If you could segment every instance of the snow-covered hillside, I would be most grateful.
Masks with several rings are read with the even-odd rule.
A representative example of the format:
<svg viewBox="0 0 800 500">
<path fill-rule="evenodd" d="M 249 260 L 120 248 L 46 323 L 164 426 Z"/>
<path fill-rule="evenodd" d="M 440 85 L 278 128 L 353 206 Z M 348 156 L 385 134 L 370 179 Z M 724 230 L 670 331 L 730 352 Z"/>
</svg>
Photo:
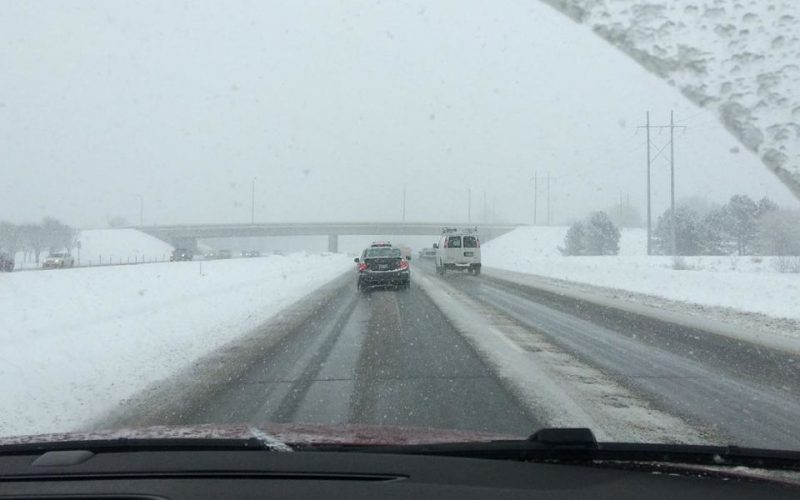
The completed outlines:
<svg viewBox="0 0 800 500">
<path fill-rule="evenodd" d="M 180 370 L 189 363 L 260 324 L 285 307 L 351 268 L 353 260 L 342 255 L 297 254 L 265 258 L 70 269 L 56 271 L 9 273 L 0 280 L 0 346 L 0 436 L 69 430 L 108 410 L 150 384 Z"/>
<path fill-rule="evenodd" d="M 71 251 L 77 266 L 93 266 L 101 264 L 139 262 L 168 261 L 173 248 L 169 244 L 135 229 L 124 229 L 111 228 L 107 229 L 89 229 L 80 231 L 76 241 L 80 243 L 80 248 L 75 248 Z M 20 252 L 16 255 L 16 269 L 36 268 L 34 256 Z M 47 256 L 45 251 L 41 257 Z"/>
<path fill-rule="evenodd" d="M 800 296 L 800 280 L 796 274 L 782 274 L 777 271 L 772 257 L 727 256 L 683 257 L 687 270 L 674 270 L 671 256 L 646 256 L 646 233 L 641 229 L 623 229 L 619 255 L 604 257 L 562 257 L 556 248 L 562 245 L 567 227 L 522 227 L 483 245 L 482 261 L 485 266 L 569 281 L 635 292 L 693 304 L 726 307 L 748 312 L 759 313 L 778 318 L 800 319 L 798 300 Z"/>
<path fill-rule="evenodd" d="M 592 28 L 601 36 L 631 56 L 644 66 L 679 88 L 687 97 L 700 106 L 715 110 L 723 124 L 748 148 L 757 152 L 765 164 L 772 169 L 800 196 L 800 68 L 800 2 L 795 0 L 653 0 L 543 0 Z"/>
<path fill-rule="evenodd" d="M 154 260 L 167 260 L 174 247 L 158 239 L 134 229 L 95 229 L 81 231 L 78 240 L 81 244 L 80 260 L 83 265 L 87 265 L 91 262 L 96 264 L 102 259 L 108 262 Z"/>
</svg>

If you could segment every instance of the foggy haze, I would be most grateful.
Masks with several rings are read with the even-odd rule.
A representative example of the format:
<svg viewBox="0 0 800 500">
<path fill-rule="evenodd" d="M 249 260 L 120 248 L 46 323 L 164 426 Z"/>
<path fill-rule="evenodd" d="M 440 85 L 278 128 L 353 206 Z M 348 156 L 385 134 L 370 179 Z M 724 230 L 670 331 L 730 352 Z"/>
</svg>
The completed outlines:
<svg viewBox="0 0 800 500">
<path fill-rule="evenodd" d="M 50 214 L 76 226 L 104 226 L 109 217 L 120 216 L 137 225 L 141 195 L 145 224 L 250 222 L 251 187 L 255 178 L 255 221 L 400 221 L 403 187 L 407 186 L 407 221 L 466 221 L 468 189 L 472 196 L 471 221 L 532 222 L 534 171 L 539 178 L 539 222 L 545 221 L 545 176 L 549 171 L 553 220 L 558 222 L 613 205 L 624 195 L 644 214 L 645 148 L 643 125 L 647 109 L 654 124 L 668 124 L 670 109 L 686 130 L 677 132 L 675 146 L 678 198 L 699 194 L 720 203 L 737 193 L 770 197 L 782 205 L 798 205 L 788 191 L 706 111 L 694 107 L 681 94 L 588 31 L 536 1 L 403 3 L 349 2 L 190 2 L 5 2 L 0 25 L 0 163 L 6 180 L 0 188 L 0 219 L 24 223 Z M 668 204 L 668 153 L 665 149 L 653 162 L 654 215 Z M 669 139 L 665 130 L 652 136 L 659 148 Z"/>
</svg>

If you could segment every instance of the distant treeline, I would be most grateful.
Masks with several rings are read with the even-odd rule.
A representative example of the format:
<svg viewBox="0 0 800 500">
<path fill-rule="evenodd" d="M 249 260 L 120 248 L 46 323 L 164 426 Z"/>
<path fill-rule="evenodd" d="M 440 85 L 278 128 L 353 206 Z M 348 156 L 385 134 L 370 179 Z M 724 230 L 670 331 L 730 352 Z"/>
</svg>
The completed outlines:
<svg viewBox="0 0 800 500">
<path fill-rule="evenodd" d="M 674 218 L 676 255 L 686 256 L 703 255 L 749 255 L 800 256 L 800 211 L 781 208 L 766 197 L 757 202 L 745 195 L 734 195 L 725 205 L 698 208 L 689 203 L 677 205 Z M 620 231 L 610 216 L 603 211 L 590 214 L 586 219 L 573 223 L 566 235 L 564 245 L 558 249 L 565 255 L 616 255 L 619 250 Z M 658 218 L 653 233 L 653 250 L 655 254 L 672 255 L 672 214 L 669 208 Z"/>
<path fill-rule="evenodd" d="M 0 220 L 0 251 L 13 255 L 19 252 L 34 256 L 37 265 L 43 251 L 53 252 L 58 251 L 66 251 L 71 252 L 77 242 L 78 231 L 54 218 L 47 217 L 37 224 L 23 224 L 17 225 Z"/>
</svg>

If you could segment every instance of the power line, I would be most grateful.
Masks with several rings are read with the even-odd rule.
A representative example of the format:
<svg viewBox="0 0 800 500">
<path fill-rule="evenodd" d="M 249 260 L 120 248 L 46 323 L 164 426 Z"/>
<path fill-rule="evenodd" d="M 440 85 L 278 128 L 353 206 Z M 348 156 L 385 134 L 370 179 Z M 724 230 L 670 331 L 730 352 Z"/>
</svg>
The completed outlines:
<svg viewBox="0 0 800 500">
<path fill-rule="evenodd" d="M 471 188 L 468 188 L 468 215 L 468 221 L 467 219 L 468 224 L 471 224 Z"/>
<path fill-rule="evenodd" d="M 670 211 L 671 241 L 671 246 L 673 257 L 677 252 L 677 243 L 675 213 L 675 209 L 674 205 L 675 195 L 674 156 L 674 131 L 677 127 L 686 130 L 686 126 L 674 124 L 674 114 L 672 110 L 670 113 L 670 121 L 669 125 L 650 125 L 649 110 L 646 114 L 646 124 L 636 128 L 646 128 L 647 158 L 647 230 L 647 254 L 652 255 L 652 231 L 651 198 L 651 169 L 652 161 L 658 158 L 668 145 L 670 149 L 670 193 L 671 207 Z M 651 157 L 650 129 L 658 129 L 660 133 L 665 129 L 669 129 L 670 135 L 669 142 L 660 148 L 657 152 L 655 157 Z"/>
<path fill-rule="evenodd" d="M 537 225 L 537 220 L 538 196 L 538 177 L 536 171 L 534 171 L 534 197 L 533 226 Z"/>
<path fill-rule="evenodd" d="M 406 220 L 406 196 L 407 186 L 405 183 L 403 186 L 403 190 L 402 217 L 402 221 L 405 222 Z"/>
<path fill-rule="evenodd" d="M 252 181 L 251 196 L 251 224 L 254 224 L 255 206 L 255 184 L 256 180 L 254 177 Z"/>
<path fill-rule="evenodd" d="M 646 176 L 647 219 L 647 255 L 651 255 L 652 249 L 652 232 L 651 223 L 652 219 L 651 214 L 651 155 L 650 148 L 651 144 L 650 137 L 650 129 L 649 110 L 646 113 L 646 137 L 647 153 Z"/>
<path fill-rule="evenodd" d="M 548 170 L 547 175 L 546 187 L 547 199 L 547 225 L 549 226 L 551 223 L 551 216 L 550 193 L 550 182 L 551 178 Z"/>
<path fill-rule="evenodd" d="M 673 257 L 675 257 L 677 252 L 676 230 L 675 209 L 675 186 L 674 163 L 674 128 L 673 110 L 670 113 L 670 172 L 671 186 L 670 190 L 671 202 L 671 244 Z"/>
</svg>

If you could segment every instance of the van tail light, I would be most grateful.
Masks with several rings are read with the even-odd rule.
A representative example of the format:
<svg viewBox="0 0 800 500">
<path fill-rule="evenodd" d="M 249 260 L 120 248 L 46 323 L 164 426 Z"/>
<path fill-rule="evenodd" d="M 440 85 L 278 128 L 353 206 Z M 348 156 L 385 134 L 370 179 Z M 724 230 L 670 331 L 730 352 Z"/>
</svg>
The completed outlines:
<svg viewBox="0 0 800 500">
<path fill-rule="evenodd" d="M 401 259 L 399 266 L 399 267 L 401 270 L 408 269 L 409 265 L 408 261 L 404 259 Z"/>
<path fill-rule="evenodd" d="M 477 248 L 480 248 L 480 241 L 481 240 L 477 239 L 476 238 Z"/>
<path fill-rule="evenodd" d="M 443 248 L 448 248 L 448 238 L 446 238 L 444 239 Z"/>
<path fill-rule="evenodd" d="M 367 264 L 362 262 L 362 263 L 359 264 L 358 267 L 359 272 L 363 272 L 363 271 L 367 270 L 368 267 Z"/>
</svg>

